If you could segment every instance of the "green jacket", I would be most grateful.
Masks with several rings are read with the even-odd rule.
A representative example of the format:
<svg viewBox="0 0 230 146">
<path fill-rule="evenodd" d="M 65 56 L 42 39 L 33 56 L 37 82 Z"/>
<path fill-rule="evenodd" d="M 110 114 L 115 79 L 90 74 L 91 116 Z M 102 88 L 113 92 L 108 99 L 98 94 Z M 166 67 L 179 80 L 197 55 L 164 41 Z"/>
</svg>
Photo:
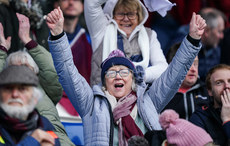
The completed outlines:
<svg viewBox="0 0 230 146">
<path fill-rule="evenodd" d="M 55 132 L 58 136 L 61 144 L 63 146 L 70 146 L 74 145 L 69 138 L 64 128 L 64 127 L 60 121 L 60 118 L 58 114 L 57 110 L 55 106 L 58 103 L 62 96 L 62 91 L 63 91 L 60 83 L 59 83 L 57 74 L 54 67 L 53 62 L 51 55 L 46 49 L 39 45 L 35 46 L 37 47 L 31 49 L 28 51 L 38 66 L 39 68 L 39 75 L 38 73 L 40 85 L 39 87 L 43 93 L 43 97 L 39 102 L 36 107 L 40 114 L 46 117 L 52 123 L 55 128 Z M 0 70 L 2 70 L 4 66 L 6 57 L 7 57 L 7 53 L 1 50 L 0 51 Z"/>
</svg>

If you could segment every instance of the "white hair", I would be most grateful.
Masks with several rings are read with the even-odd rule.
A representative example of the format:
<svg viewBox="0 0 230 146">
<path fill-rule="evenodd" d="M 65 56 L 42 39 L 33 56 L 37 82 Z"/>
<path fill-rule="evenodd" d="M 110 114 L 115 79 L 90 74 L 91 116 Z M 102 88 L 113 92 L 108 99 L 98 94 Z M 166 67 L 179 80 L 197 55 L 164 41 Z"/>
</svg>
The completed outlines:
<svg viewBox="0 0 230 146">
<path fill-rule="evenodd" d="M 20 50 L 12 53 L 7 57 L 5 67 L 12 65 L 25 65 L 32 69 L 37 75 L 39 71 L 39 69 L 37 65 L 33 59 L 30 55 L 29 53 L 24 50 Z"/>
</svg>

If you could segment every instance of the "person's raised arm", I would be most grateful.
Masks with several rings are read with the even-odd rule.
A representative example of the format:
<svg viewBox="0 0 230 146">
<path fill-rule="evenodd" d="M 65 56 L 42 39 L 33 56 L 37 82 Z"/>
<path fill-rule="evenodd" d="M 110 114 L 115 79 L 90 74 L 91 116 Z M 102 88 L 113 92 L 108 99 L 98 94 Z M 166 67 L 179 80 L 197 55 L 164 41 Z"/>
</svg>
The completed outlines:
<svg viewBox="0 0 230 146">
<path fill-rule="evenodd" d="M 19 23 L 19 30 L 18 35 L 20 39 L 24 44 L 28 51 L 28 52 L 34 60 L 38 66 L 39 68 L 39 81 L 42 87 L 48 96 L 53 102 L 56 105 L 59 101 L 61 99 L 62 93 L 62 88 L 60 83 L 59 83 L 57 74 L 53 64 L 53 61 L 50 53 L 43 47 L 33 40 L 30 36 L 30 23 L 29 18 L 24 15 L 17 13 L 16 12 Z"/>
<path fill-rule="evenodd" d="M 93 53 L 98 48 L 100 44 L 103 40 L 104 35 L 105 33 L 105 29 L 108 24 L 110 20 L 109 21 L 105 14 L 102 7 L 103 4 L 109 0 L 85 0 L 84 3 L 84 14 L 87 27 L 89 31 L 90 37 L 92 41 L 92 45 Z"/>
<path fill-rule="evenodd" d="M 64 20 L 62 12 L 60 8 L 56 8 L 47 15 L 47 24 L 50 29 L 51 33 L 51 35 L 48 40 L 48 44 L 51 52 L 55 68 L 59 77 L 59 80 L 62 85 L 62 86 L 71 102 L 82 118 L 89 113 L 93 106 L 93 100 L 94 98 L 92 89 L 87 82 L 84 77 L 81 76 L 73 62 L 73 58 L 70 46 L 66 35 L 63 31 L 63 22 Z"/>
<path fill-rule="evenodd" d="M 56 36 L 62 33 L 63 31 L 64 19 L 63 14 L 59 6 L 57 9 L 55 9 L 48 14 L 46 20 L 46 22 L 51 32 L 51 35 Z"/>
<path fill-rule="evenodd" d="M 150 88 L 149 93 L 150 97 L 152 97 L 152 100 L 158 112 L 161 112 L 168 103 L 174 96 L 178 90 L 187 73 L 199 51 L 201 47 L 200 40 L 206 26 L 206 22 L 205 21 L 200 15 L 196 15 L 194 12 L 190 22 L 190 24 L 189 35 L 184 39 L 179 48 L 171 63 L 169 65 L 165 72 L 154 82 Z"/>
</svg>

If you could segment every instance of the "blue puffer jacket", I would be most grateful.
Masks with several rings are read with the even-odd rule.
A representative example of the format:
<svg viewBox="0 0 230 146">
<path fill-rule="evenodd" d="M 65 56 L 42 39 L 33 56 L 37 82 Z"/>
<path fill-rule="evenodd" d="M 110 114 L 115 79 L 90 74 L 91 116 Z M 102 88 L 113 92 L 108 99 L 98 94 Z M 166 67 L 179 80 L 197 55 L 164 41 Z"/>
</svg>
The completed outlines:
<svg viewBox="0 0 230 146">
<path fill-rule="evenodd" d="M 97 85 L 91 88 L 83 77 L 79 73 L 73 62 L 71 50 L 67 39 L 66 34 L 59 39 L 55 40 L 48 40 L 50 51 L 52 55 L 54 62 L 55 67 L 59 77 L 59 80 L 63 87 L 66 93 L 73 105 L 80 115 L 83 121 L 84 129 L 84 135 L 85 145 L 91 145 L 104 146 L 113 145 L 113 120 L 110 105 L 106 98 L 104 93 L 101 89 L 101 86 Z M 179 88 L 187 73 L 194 59 L 197 55 L 200 49 L 201 45 L 198 47 L 193 46 L 189 41 L 185 38 L 181 46 L 176 55 L 167 69 L 149 88 L 143 83 L 140 85 L 138 85 L 137 92 L 137 103 L 138 113 L 145 125 L 149 130 L 157 130 L 161 129 L 158 115 L 161 111 L 168 103 L 175 94 Z"/>
</svg>

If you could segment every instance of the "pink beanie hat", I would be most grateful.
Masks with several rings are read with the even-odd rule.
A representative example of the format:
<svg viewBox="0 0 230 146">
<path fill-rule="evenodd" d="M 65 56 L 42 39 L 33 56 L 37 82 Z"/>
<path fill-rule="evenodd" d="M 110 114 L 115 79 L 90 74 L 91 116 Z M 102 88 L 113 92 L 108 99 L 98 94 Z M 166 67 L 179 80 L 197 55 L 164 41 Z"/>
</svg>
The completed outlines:
<svg viewBox="0 0 230 146">
<path fill-rule="evenodd" d="M 159 121 L 163 129 L 167 130 L 166 131 L 167 140 L 169 144 L 174 144 L 178 146 L 203 146 L 208 143 L 213 141 L 209 134 L 206 131 L 190 122 L 186 120 L 182 119 L 180 119 L 178 114 L 173 110 L 166 110 L 160 115 L 159 120 Z"/>
</svg>

